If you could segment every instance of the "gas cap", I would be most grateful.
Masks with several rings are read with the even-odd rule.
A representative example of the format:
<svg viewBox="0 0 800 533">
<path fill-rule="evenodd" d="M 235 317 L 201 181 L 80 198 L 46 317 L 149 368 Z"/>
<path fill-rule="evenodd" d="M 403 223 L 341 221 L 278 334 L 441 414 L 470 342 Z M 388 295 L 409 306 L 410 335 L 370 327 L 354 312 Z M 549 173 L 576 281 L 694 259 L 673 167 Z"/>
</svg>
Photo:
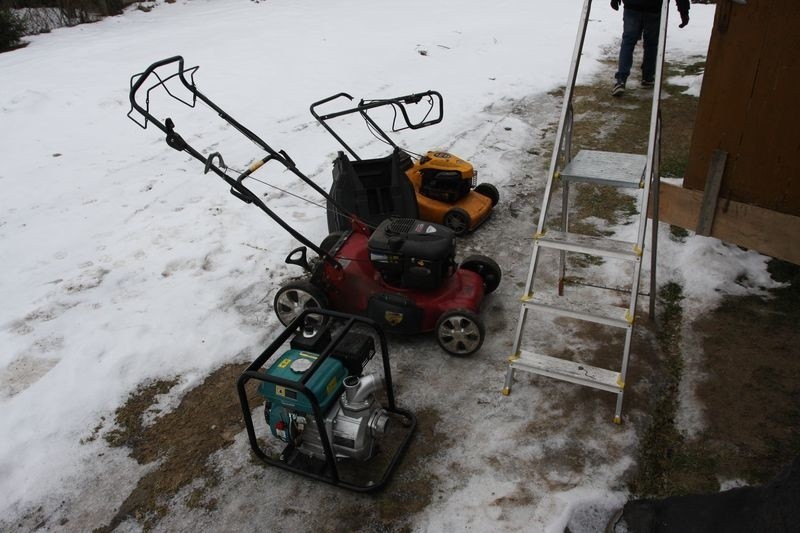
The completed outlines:
<svg viewBox="0 0 800 533">
<path fill-rule="evenodd" d="M 312 362 L 307 359 L 301 358 L 293 361 L 289 368 L 296 373 L 302 373 L 308 370 L 312 366 Z"/>
</svg>

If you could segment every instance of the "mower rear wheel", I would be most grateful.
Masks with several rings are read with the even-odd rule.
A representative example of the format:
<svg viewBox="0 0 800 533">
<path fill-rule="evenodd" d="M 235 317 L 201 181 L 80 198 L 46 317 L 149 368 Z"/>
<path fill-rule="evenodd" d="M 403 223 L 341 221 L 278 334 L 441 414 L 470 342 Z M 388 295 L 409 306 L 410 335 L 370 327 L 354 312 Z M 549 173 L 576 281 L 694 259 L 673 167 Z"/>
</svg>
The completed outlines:
<svg viewBox="0 0 800 533">
<path fill-rule="evenodd" d="M 491 258 L 481 255 L 472 255 L 464 259 L 458 268 L 472 271 L 480 275 L 483 280 L 485 292 L 488 294 L 494 291 L 499 286 L 502 276 L 501 270 L 498 264 Z"/>
<path fill-rule="evenodd" d="M 446 212 L 443 218 L 443 224 L 454 232 L 458 237 L 466 234 L 470 227 L 471 223 L 471 216 L 463 209 L 456 207 Z"/>
<path fill-rule="evenodd" d="M 323 309 L 328 307 L 328 302 L 324 293 L 308 281 L 302 280 L 290 282 L 279 289 L 274 298 L 274 310 L 280 322 L 285 326 L 292 322 L 303 310 L 310 308 L 318 308 Z M 314 319 L 321 323 L 325 323 L 327 318 L 320 315 L 309 315 L 308 319 Z"/>
<path fill-rule="evenodd" d="M 487 197 L 491 200 L 492 207 L 496 206 L 500 198 L 498 189 L 494 185 L 487 183 L 480 183 L 473 189 L 477 193 Z"/>
<path fill-rule="evenodd" d="M 443 313 L 437 322 L 435 329 L 437 340 L 442 349 L 454 356 L 466 356 L 470 355 L 479 349 L 483 343 L 485 332 L 482 322 L 476 314 L 466 309 L 455 309 Z"/>
</svg>

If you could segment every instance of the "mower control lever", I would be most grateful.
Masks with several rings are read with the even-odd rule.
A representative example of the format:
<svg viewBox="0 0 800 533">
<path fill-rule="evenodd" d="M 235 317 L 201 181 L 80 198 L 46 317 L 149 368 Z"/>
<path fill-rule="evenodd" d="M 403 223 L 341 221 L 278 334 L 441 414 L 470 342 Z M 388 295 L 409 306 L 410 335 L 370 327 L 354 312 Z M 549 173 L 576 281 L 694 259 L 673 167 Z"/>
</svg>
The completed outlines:
<svg viewBox="0 0 800 533">
<path fill-rule="evenodd" d="M 231 194 L 245 203 L 248 204 L 252 203 L 252 200 L 232 187 L 231 188 L 229 192 L 231 193 Z"/>
<path fill-rule="evenodd" d="M 215 156 L 218 160 L 217 167 L 224 167 L 226 166 L 222 157 L 219 152 L 215 152 L 210 154 L 207 159 L 205 165 L 204 174 L 208 173 L 213 163 Z"/>
<path fill-rule="evenodd" d="M 187 144 L 183 138 L 177 133 L 174 130 L 175 125 L 171 118 L 167 118 L 165 122 L 165 126 L 167 130 L 166 142 L 169 146 L 178 151 L 182 151 L 186 149 Z"/>
<path fill-rule="evenodd" d="M 284 150 L 279 150 L 279 154 L 284 157 L 287 168 L 292 169 L 296 168 L 296 164 L 295 163 L 291 158 Z"/>
</svg>

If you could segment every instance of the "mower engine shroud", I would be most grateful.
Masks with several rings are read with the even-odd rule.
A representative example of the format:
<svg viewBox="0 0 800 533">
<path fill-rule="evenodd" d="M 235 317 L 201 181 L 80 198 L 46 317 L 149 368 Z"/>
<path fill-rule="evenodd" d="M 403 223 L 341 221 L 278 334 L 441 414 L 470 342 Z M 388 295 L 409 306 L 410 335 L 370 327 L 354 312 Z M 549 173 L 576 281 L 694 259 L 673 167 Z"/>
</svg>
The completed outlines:
<svg viewBox="0 0 800 533">
<path fill-rule="evenodd" d="M 446 227 L 414 219 L 390 218 L 381 223 L 369 239 L 368 244 L 370 259 L 377 270 L 388 284 L 402 288 L 424 290 L 433 290 L 441 286 L 445 279 L 449 278 L 455 271 L 455 238 L 452 232 Z"/>
<path fill-rule="evenodd" d="M 429 151 L 421 157 L 408 174 L 410 179 L 415 183 L 422 194 L 429 198 L 449 203 L 457 202 L 469 194 L 470 190 L 477 184 L 477 173 L 471 164 L 447 152 L 435 151 Z M 492 205 L 488 205 L 487 216 Z"/>
</svg>

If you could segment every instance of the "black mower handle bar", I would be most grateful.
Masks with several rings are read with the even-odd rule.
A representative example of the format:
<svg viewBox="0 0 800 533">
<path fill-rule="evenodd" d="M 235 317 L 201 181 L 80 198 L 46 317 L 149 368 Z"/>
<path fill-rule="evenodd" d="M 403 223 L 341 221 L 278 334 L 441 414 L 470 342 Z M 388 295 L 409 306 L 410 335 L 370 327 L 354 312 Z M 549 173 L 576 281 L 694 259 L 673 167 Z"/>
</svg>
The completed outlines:
<svg viewBox="0 0 800 533">
<path fill-rule="evenodd" d="M 317 114 L 316 107 L 342 97 L 352 101 L 354 99 L 350 94 L 343 92 L 338 93 L 313 103 L 310 107 L 311 112 L 315 119 L 323 121 L 354 113 L 361 113 L 379 107 L 390 105 L 396 105 L 403 117 L 406 127 L 413 129 L 420 129 L 441 122 L 443 115 L 443 99 L 440 92 L 430 90 L 421 93 L 417 93 L 386 99 L 361 100 L 357 106 L 323 115 Z M 418 104 L 425 96 L 433 99 L 438 108 L 438 115 L 433 119 L 420 121 L 415 123 L 411 120 L 405 107 L 406 104 Z"/>
<path fill-rule="evenodd" d="M 310 109 L 312 116 L 357 160 L 361 159 L 328 124 L 327 121 L 338 117 L 356 113 L 360 113 L 370 127 L 394 148 L 399 148 L 396 144 L 388 135 L 368 114 L 369 110 L 385 106 L 391 106 L 400 111 L 405 125 L 398 129 L 392 128 L 392 132 L 407 129 L 416 130 L 436 124 L 443 120 L 443 97 L 438 91 L 429 90 L 424 92 L 411 94 L 387 99 L 360 100 L 357 106 L 321 115 L 317 113 L 317 107 L 340 98 L 354 99 L 349 93 L 341 92 L 318 101 L 311 104 Z M 427 120 L 428 114 L 417 122 L 413 122 L 407 113 L 406 104 L 418 104 L 424 98 L 431 98 L 432 106 L 438 108 L 435 117 Z"/>
<path fill-rule="evenodd" d="M 166 142 L 173 149 L 186 152 L 203 163 L 205 172 L 212 171 L 230 185 L 232 194 L 243 202 L 256 205 L 292 236 L 340 270 L 342 265 L 330 254 L 314 244 L 288 224 L 267 206 L 261 199 L 241 182 L 263 165 L 271 161 L 276 161 L 311 187 L 340 211 L 349 214 L 347 210 L 343 208 L 325 191 L 299 170 L 285 151 L 276 151 L 261 138 L 238 122 L 197 89 L 194 82 L 194 74 L 199 67 L 185 68 L 183 56 L 176 56 L 153 63 L 144 71 L 131 77 L 129 97 L 131 106 L 128 117 L 145 130 L 149 122 L 166 134 Z M 267 152 L 266 156 L 254 162 L 243 172 L 234 179 L 221 167 L 226 167 L 220 153 L 215 151 L 208 158 L 195 149 L 175 131 L 175 124 L 169 117 L 162 122 L 149 110 L 150 92 L 161 87 L 169 96 L 193 109 L 198 99 L 207 105 L 223 119 L 252 142 Z M 190 101 L 184 100 L 171 92 L 166 83 L 176 77 L 192 95 Z M 144 106 L 136 98 L 149 78 L 155 82 L 146 89 Z M 177 67 L 175 72 L 165 76 L 161 74 L 162 68 L 173 64 Z M 138 119 L 134 112 L 141 115 L 143 122 Z"/>
</svg>

